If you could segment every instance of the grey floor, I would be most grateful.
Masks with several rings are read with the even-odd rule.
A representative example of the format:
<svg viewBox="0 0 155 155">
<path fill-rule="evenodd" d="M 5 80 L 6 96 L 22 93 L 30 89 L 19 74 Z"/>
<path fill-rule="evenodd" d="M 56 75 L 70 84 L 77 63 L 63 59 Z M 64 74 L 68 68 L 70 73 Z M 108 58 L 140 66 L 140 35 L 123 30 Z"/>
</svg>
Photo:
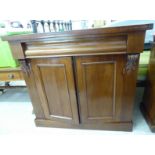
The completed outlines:
<svg viewBox="0 0 155 155">
<path fill-rule="evenodd" d="M 137 91 L 135 100 L 134 117 L 133 122 L 134 120 L 134 125 L 133 132 L 122 132 L 95 130 L 85 130 L 67 129 L 47 128 L 39 127 L 35 127 L 34 121 L 33 121 L 35 117 L 32 113 L 32 107 L 28 92 L 26 88 L 18 88 L 14 89 L 8 89 L 4 94 L 0 95 L 0 135 L 19 134 L 41 134 L 47 132 L 45 133 L 56 134 L 83 134 L 87 133 L 88 134 L 116 135 L 122 135 L 127 134 L 132 135 L 136 134 L 139 135 L 149 135 L 153 134 L 150 130 L 139 109 L 139 102 L 140 104 L 142 98 L 143 90 L 142 88 L 137 88 Z"/>
</svg>

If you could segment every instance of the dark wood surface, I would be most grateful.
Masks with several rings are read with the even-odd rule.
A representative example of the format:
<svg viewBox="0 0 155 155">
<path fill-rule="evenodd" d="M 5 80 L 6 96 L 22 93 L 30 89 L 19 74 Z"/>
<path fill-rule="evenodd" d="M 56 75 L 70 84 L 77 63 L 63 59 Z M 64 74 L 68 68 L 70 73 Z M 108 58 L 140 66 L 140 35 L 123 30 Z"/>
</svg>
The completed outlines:
<svg viewBox="0 0 155 155">
<path fill-rule="evenodd" d="M 121 71 L 123 72 L 124 71 L 119 68 L 123 68 L 125 64 L 123 57 L 123 55 L 119 56 L 115 55 L 111 56 L 107 55 L 109 56 L 102 56 L 78 57 L 76 60 L 77 73 L 76 76 L 77 77 L 78 93 L 80 106 L 81 122 L 84 123 L 100 123 L 112 121 L 120 121 L 121 119 L 120 115 L 121 105 L 121 101 L 123 89 L 119 85 L 120 81 L 123 81 L 123 74 L 117 73 Z M 123 82 L 122 85 L 123 87 Z"/>
<path fill-rule="evenodd" d="M 8 40 L 12 49 L 13 56 L 21 62 L 24 75 L 32 101 L 36 117 L 35 122 L 37 126 L 39 126 L 73 128 L 102 129 L 132 131 L 132 116 L 136 83 L 138 62 L 140 53 L 143 49 L 145 36 L 145 31 L 152 28 L 153 24 L 147 24 L 145 25 L 141 25 L 117 27 L 72 31 L 59 33 L 37 34 L 26 35 L 7 37 L 3 37 L 3 40 Z"/>
<path fill-rule="evenodd" d="M 79 121 L 78 114 L 76 97 L 75 92 L 74 80 L 73 73 L 72 62 L 70 57 L 64 57 L 66 58 L 61 57 L 63 58 L 56 58 L 40 59 L 36 59 L 32 60 L 31 65 L 33 73 L 35 78 L 37 89 L 39 93 L 40 100 L 41 100 L 46 119 L 49 119 L 57 121 L 64 121 L 70 123 L 78 123 Z"/>
<path fill-rule="evenodd" d="M 33 34 L 24 35 L 6 36 L 2 37 L 3 40 L 12 41 L 24 41 L 25 43 L 26 39 L 28 41 L 39 39 L 43 39 L 59 37 L 74 37 L 79 36 L 79 37 L 91 35 L 106 35 L 104 36 L 111 34 L 115 34 L 124 33 L 139 32 L 145 31 L 153 28 L 153 24 L 144 24 L 142 25 L 123 26 L 113 27 L 98 28 L 94 29 L 76 30 L 64 32 L 51 33 Z"/>
<path fill-rule="evenodd" d="M 154 37 L 154 41 L 151 53 L 149 64 L 147 79 L 147 83 L 144 94 L 143 103 L 141 105 L 141 109 L 143 114 L 147 121 L 149 125 L 151 130 L 154 132 L 155 132 L 155 39 Z"/>
<path fill-rule="evenodd" d="M 77 71 L 76 73 L 78 89 L 78 93 L 80 106 L 81 120 L 84 123 L 93 123 L 114 122 L 127 121 L 131 120 L 134 97 L 137 71 L 133 71 L 128 74 L 123 72 L 124 67 L 126 64 L 126 55 L 109 55 L 107 56 L 91 56 L 87 57 L 85 56 L 81 57 L 77 57 L 76 62 Z M 138 58 L 137 60 L 136 59 L 138 65 Z"/>
<path fill-rule="evenodd" d="M 53 33 L 33 34 L 25 35 L 9 36 L 5 36 L 1 38 L 4 40 L 8 40 L 10 44 L 14 58 L 19 59 L 39 57 L 44 57 L 67 56 L 90 55 L 116 54 L 131 53 L 137 53 L 142 52 L 144 47 L 144 43 L 145 31 L 152 28 L 153 24 L 147 24 L 143 25 L 137 25 L 129 26 L 115 27 L 95 29 L 81 30 L 77 30 L 65 32 Z"/>
</svg>

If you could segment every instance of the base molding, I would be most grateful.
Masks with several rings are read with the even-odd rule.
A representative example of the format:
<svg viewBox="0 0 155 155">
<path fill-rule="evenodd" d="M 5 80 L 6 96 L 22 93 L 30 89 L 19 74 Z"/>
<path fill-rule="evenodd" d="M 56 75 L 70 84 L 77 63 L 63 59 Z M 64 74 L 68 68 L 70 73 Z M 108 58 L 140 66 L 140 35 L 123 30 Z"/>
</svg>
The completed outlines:
<svg viewBox="0 0 155 155">
<path fill-rule="evenodd" d="M 36 126 L 41 127 L 48 127 L 63 128 L 80 129 L 94 129 L 103 130 L 120 131 L 132 131 L 133 125 L 132 121 L 128 122 L 115 122 L 100 124 L 101 125 L 97 124 L 98 125 L 94 124 L 67 124 L 62 122 L 58 122 L 50 120 L 39 119 L 35 119 L 35 122 Z"/>
<path fill-rule="evenodd" d="M 143 105 L 143 101 L 140 105 L 140 109 L 144 117 L 150 128 L 152 132 L 155 132 L 155 123 L 154 125 L 150 117 L 149 116 L 149 115 L 144 104 Z"/>
</svg>

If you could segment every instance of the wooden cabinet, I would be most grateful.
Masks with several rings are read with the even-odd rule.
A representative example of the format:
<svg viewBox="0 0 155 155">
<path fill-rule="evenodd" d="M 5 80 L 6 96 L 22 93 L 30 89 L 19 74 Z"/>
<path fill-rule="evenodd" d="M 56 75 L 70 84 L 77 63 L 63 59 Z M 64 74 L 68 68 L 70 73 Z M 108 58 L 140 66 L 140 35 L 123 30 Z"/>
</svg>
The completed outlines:
<svg viewBox="0 0 155 155">
<path fill-rule="evenodd" d="M 50 120 L 53 125 L 57 125 L 58 123 L 62 123 L 62 125 L 73 125 L 73 127 L 77 127 L 77 125 L 82 128 L 84 127 L 99 128 L 104 128 L 106 123 L 117 122 L 124 122 L 124 124 L 129 124 L 126 126 L 131 128 L 132 121 L 130 122 L 133 105 L 133 100 L 127 99 L 127 95 L 134 94 L 130 98 L 134 99 L 134 95 L 136 82 L 136 78 L 132 79 L 132 87 L 129 94 L 125 88 L 126 82 L 126 78 L 129 76 L 136 76 L 136 71 L 131 71 L 133 72 L 126 76 L 123 69 L 126 65 L 126 55 L 102 55 L 100 56 L 77 56 L 69 57 L 33 59 L 29 62 L 31 65 L 31 71 L 35 80 L 36 88 L 38 94 L 41 102 L 44 115 L 46 119 Z M 126 105 L 124 105 L 124 100 L 126 100 Z M 124 110 L 124 106 L 129 107 Z"/>
<path fill-rule="evenodd" d="M 147 79 L 147 85 L 145 89 L 144 94 L 143 102 L 141 104 L 141 110 L 149 125 L 151 130 L 154 132 L 155 132 L 155 37 L 154 35 L 154 39 L 153 46 L 151 52 L 150 60 L 149 65 Z"/>
<path fill-rule="evenodd" d="M 32 101 L 34 112 L 36 116 L 35 122 L 37 126 L 57 127 L 91 129 L 101 129 L 132 131 L 132 114 L 134 102 L 139 54 L 143 50 L 143 46 L 145 35 L 145 31 L 152 28 L 152 24 L 145 24 L 147 25 L 126 26 L 122 27 L 85 30 L 80 30 L 67 32 L 43 34 L 35 34 L 19 36 L 3 37 L 3 39 L 9 41 L 14 57 L 20 61 L 25 80 L 27 84 Z"/>
</svg>

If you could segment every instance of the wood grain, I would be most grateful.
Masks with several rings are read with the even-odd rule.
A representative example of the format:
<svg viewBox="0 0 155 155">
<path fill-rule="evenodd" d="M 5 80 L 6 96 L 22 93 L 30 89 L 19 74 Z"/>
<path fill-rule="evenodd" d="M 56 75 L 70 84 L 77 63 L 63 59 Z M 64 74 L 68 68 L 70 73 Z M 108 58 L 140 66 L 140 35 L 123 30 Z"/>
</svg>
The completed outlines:
<svg viewBox="0 0 155 155">
<path fill-rule="evenodd" d="M 123 69 L 125 62 L 122 56 L 112 55 L 114 56 L 102 56 L 82 57 L 78 57 L 76 60 L 77 74 L 76 73 L 77 80 L 79 99 L 80 105 L 81 119 L 83 123 L 103 122 L 116 121 L 120 121 L 122 116 L 121 113 L 121 107 L 123 103 L 122 102 L 123 94 L 122 96 L 123 90 L 123 74 L 119 72 L 124 70 Z M 121 84 L 120 86 L 120 82 L 121 80 Z"/>
<path fill-rule="evenodd" d="M 91 37 L 84 41 L 80 40 L 80 42 L 70 41 L 67 40 L 67 42 L 59 42 L 55 43 L 47 41 L 48 42 L 42 41 L 44 42 L 33 42 L 30 44 L 26 44 L 27 49 L 26 49 L 25 53 L 26 57 L 39 56 L 65 55 L 78 55 L 83 53 L 88 54 L 93 54 L 94 52 L 95 51 L 99 53 L 116 52 L 125 52 L 127 49 L 126 41 L 125 37 L 108 37 L 104 38 L 98 38 L 94 40 L 94 37 L 92 41 Z"/>
<path fill-rule="evenodd" d="M 12 51 L 13 57 L 17 59 L 24 59 L 25 57 L 25 55 L 23 51 L 24 47 L 20 42 L 9 42 L 9 45 Z"/>
<path fill-rule="evenodd" d="M 69 57 L 65 57 L 67 58 L 58 58 L 40 59 L 36 59 L 32 60 L 32 68 L 35 78 L 35 80 L 37 84 L 38 92 L 40 95 L 40 97 L 46 118 L 49 119 L 61 121 L 64 121 L 72 123 L 77 123 L 79 122 L 77 104 L 75 94 L 75 89 L 73 75 L 71 58 Z"/>
<path fill-rule="evenodd" d="M 100 130 L 104 130 L 121 131 L 132 131 L 132 129 L 133 123 L 131 122 L 115 122 L 103 123 L 99 123 L 97 126 L 95 123 L 91 124 L 81 124 L 75 125 L 77 124 L 68 124 L 56 121 L 46 120 L 40 119 L 36 119 L 35 122 L 36 126 L 47 127 L 65 128 L 80 129 L 89 129 Z"/>
<path fill-rule="evenodd" d="M 5 36 L 1 39 L 9 41 L 12 51 L 14 58 L 19 59 L 36 57 L 43 56 L 43 57 L 56 55 L 57 56 L 68 56 L 90 54 L 94 54 L 94 50 L 98 54 L 115 52 L 120 53 L 137 53 L 142 52 L 144 39 L 145 35 L 145 31 L 152 28 L 154 24 L 146 24 L 142 25 L 123 26 L 119 27 L 110 27 L 97 29 L 77 30 L 65 32 L 54 33 L 32 34 L 27 35 Z"/>
<path fill-rule="evenodd" d="M 3 40 L 12 41 L 21 41 L 23 42 L 35 40 L 51 38 L 56 38 L 61 37 L 59 38 L 68 37 L 73 37 L 78 36 L 82 38 L 83 36 L 86 37 L 89 35 L 95 36 L 98 35 L 103 35 L 105 36 L 111 34 L 113 35 L 114 34 L 127 33 L 131 32 L 144 31 L 148 30 L 153 28 L 153 24 L 144 24 L 142 25 L 137 25 L 123 26 L 113 27 L 99 28 L 95 29 L 79 30 L 70 31 L 64 32 L 50 33 L 34 34 L 24 35 L 6 36 L 2 37 Z"/>
<path fill-rule="evenodd" d="M 127 53 L 135 53 L 135 51 L 139 51 L 137 50 L 142 51 L 143 51 L 144 47 L 145 32 L 146 31 L 141 31 L 137 32 L 132 32 L 128 34 L 127 46 L 128 48 L 127 49 Z"/>
<path fill-rule="evenodd" d="M 21 72 L 15 71 L 10 72 L 12 71 L 8 72 L 4 72 L 2 73 L 1 71 L 0 76 L 0 81 L 12 81 L 23 80 L 23 77 Z"/>
<path fill-rule="evenodd" d="M 0 81 L 4 81 L 7 82 L 19 80 L 24 80 L 24 78 L 20 67 L 16 67 L 18 68 L 1 68 L 0 71 Z"/>
</svg>

